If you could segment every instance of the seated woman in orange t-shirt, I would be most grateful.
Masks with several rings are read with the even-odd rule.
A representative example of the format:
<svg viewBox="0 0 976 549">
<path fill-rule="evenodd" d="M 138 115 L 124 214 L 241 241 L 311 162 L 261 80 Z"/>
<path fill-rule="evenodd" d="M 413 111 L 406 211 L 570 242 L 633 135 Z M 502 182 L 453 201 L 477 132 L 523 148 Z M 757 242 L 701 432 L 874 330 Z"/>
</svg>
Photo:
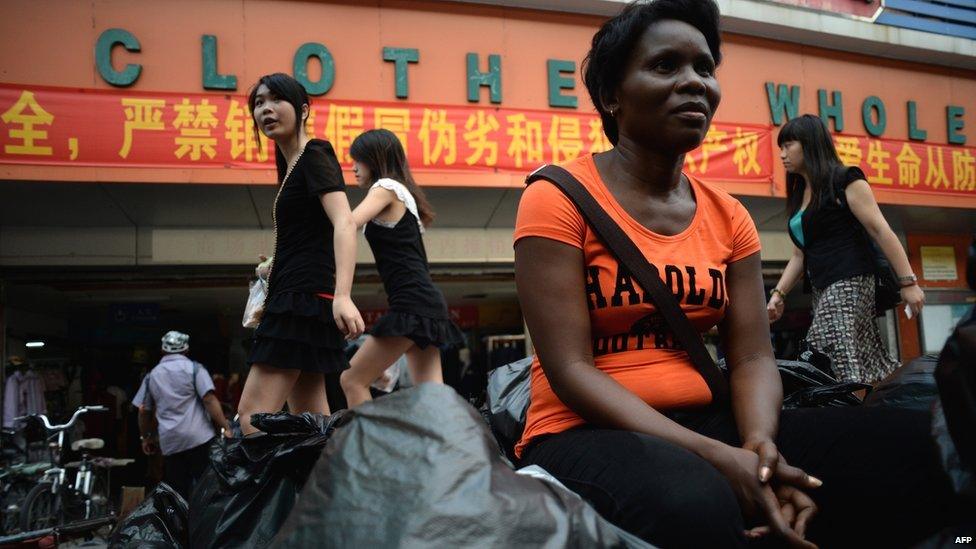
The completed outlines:
<svg viewBox="0 0 976 549">
<path fill-rule="evenodd" d="M 515 274 L 521 306 L 539 356 L 531 375 L 531 399 L 524 436 L 515 449 L 523 464 L 538 464 L 592 503 L 603 516 L 648 541 L 664 547 L 722 547 L 743 545 L 747 539 L 775 535 L 795 546 L 813 546 L 805 537 L 830 546 L 858 543 L 905 546 L 938 529 L 952 503 L 950 487 L 938 464 L 925 414 L 905 410 L 846 408 L 781 410 L 782 389 L 769 339 L 757 230 L 744 207 L 724 191 L 682 173 L 684 155 L 702 144 L 721 96 L 715 70 L 721 56 L 717 6 L 710 0 L 660 0 L 628 6 L 595 34 L 583 76 L 613 149 L 565 164 L 657 268 L 693 324 L 703 332 L 718 324 L 730 373 L 731 405 L 710 407 L 713 396 L 645 292 L 604 247 L 569 200 L 548 181 L 533 182 L 521 199 L 515 233 Z"/>
</svg>

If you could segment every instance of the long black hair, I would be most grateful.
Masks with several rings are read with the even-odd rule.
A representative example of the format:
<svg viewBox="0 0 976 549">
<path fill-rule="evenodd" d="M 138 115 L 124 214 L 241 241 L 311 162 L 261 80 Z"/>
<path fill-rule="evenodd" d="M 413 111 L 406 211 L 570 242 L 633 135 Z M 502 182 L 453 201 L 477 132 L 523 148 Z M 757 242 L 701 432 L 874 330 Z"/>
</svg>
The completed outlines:
<svg viewBox="0 0 976 549">
<path fill-rule="evenodd" d="M 784 143 L 792 141 L 799 142 L 802 148 L 804 169 L 811 185 L 811 199 L 808 209 L 815 210 L 827 203 L 836 201 L 836 194 L 833 183 L 834 176 L 838 168 L 843 167 L 828 129 L 820 117 L 810 114 L 805 114 L 787 122 L 780 130 L 776 143 L 781 147 Z M 803 176 L 797 173 L 786 173 L 787 189 L 787 210 L 791 217 L 797 212 L 802 204 L 806 182 Z"/>
<path fill-rule="evenodd" d="M 592 39 L 591 47 L 583 62 L 583 81 L 593 103 L 601 117 L 604 131 L 610 143 L 617 145 L 619 130 L 616 120 L 606 109 L 605 103 L 616 91 L 625 75 L 625 71 L 633 51 L 641 37 L 650 25 L 663 20 L 676 20 L 689 24 L 703 34 L 716 66 L 721 63 L 721 38 L 719 28 L 719 10 L 714 0 L 654 0 L 650 1 L 637 1 L 627 5 L 619 14 L 605 22 Z"/>
<path fill-rule="evenodd" d="M 260 143 L 261 131 L 258 123 L 253 114 L 258 89 L 263 83 L 274 97 L 285 100 L 295 109 L 295 115 L 296 123 L 295 128 L 296 136 L 300 136 L 300 132 L 306 121 L 302 115 L 302 105 L 308 105 L 311 109 L 311 102 L 307 91 L 302 84 L 292 77 L 283 73 L 272 73 L 261 77 L 251 88 L 248 97 L 248 106 L 252 116 L 253 129 L 256 143 Z M 279 184 L 282 183 L 287 171 L 287 162 L 277 146 L 275 145 L 275 159 Z"/>
<path fill-rule="evenodd" d="M 403 184 L 411 194 L 416 202 L 420 219 L 424 226 L 428 226 L 433 222 L 435 214 L 430 204 L 412 176 L 403 147 L 395 134 L 388 129 L 372 129 L 364 132 L 355 138 L 349 149 L 350 155 L 355 161 L 364 165 L 369 172 L 369 180 L 366 184 L 371 185 L 381 178 L 390 178 Z"/>
</svg>

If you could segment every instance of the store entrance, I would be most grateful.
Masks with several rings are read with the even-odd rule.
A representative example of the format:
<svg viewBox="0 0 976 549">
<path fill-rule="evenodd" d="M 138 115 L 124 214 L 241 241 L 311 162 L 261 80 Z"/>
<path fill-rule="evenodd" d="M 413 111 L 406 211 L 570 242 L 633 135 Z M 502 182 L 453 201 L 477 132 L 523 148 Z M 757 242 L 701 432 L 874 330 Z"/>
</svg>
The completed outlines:
<svg viewBox="0 0 976 549">
<path fill-rule="evenodd" d="M 253 331 L 240 326 L 253 266 L 214 267 L 183 266 L 103 270 L 54 268 L 24 270 L 8 269 L 2 273 L 3 288 L 2 311 L 5 358 L 19 357 L 7 375 L 29 371 L 41 380 L 43 409 L 52 420 L 64 420 L 80 405 L 105 405 L 110 412 L 85 415 L 70 439 L 101 438 L 106 442 L 100 456 L 134 459 L 134 463 L 113 471 L 111 491 L 116 501 L 121 501 L 122 486 L 153 487 L 162 475 L 160 456 L 145 456 L 141 450 L 137 412 L 130 404 L 145 375 L 160 361 L 160 337 L 170 329 L 190 334 L 189 357 L 202 363 L 213 377 L 216 392 L 228 416 L 233 418 L 247 372 L 246 360 Z M 444 378 L 467 401 L 480 404 L 493 351 L 504 336 L 525 336 L 510 265 L 493 268 L 465 266 L 433 267 L 433 278 L 447 299 L 452 316 L 466 334 L 468 347 L 443 352 Z M 367 266 L 356 273 L 354 300 L 368 320 L 377 318 L 386 308 L 386 297 L 376 273 Z M 28 461 L 43 460 L 43 432 L 24 432 L 20 443 L 36 453 Z"/>
<path fill-rule="evenodd" d="M 159 362 L 159 339 L 170 329 L 190 334 L 190 356 L 208 368 L 229 415 L 233 415 L 247 371 L 246 360 L 253 331 L 240 326 L 252 266 L 182 266 L 103 270 L 54 268 L 4 271 L 3 280 L 4 357 L 16 357 L 39 372 L 43 379 L 46 408 L 51 417 L 66 417 L 80 404 L 107 403 L 114 411 L 111 420 L 89 419 L 85 428 L 116 440 L 106 443 L 106 450 L 118 450 L 121 457 L 138 457 L 137 430 L 116 436 L 114 425 L 124 422 L 131 401 L 144 375 Z M 444 380 L 467 400 L 477 403 L 483 394 L 488 368 L 498 360 L 500 348 L 514 348 L 507 354 L 525 353 L 524 328 L 516 297 L 511 267 L 433 266 L 434 283 L 444 292 L 453 319 L 466 334 L 468 347 L 443 352 Z M 368 322 L 379 317 L 386 309 L 386 298 L 376 272 L 365 266 L 356 275 L 354 299 Z"/>
<path fill-rule="evenodd" d="M 106 270 L 56 269 L 6 270 L 3 274 L 4 392 L 4 427 L 16 427 L 12 417 L 43 412 L 54 422 L 65 420 L 81 405 L 102 405 L 109 412 L 85 414 L 68 438 L 100 438 L 106 443 L 99 456 L 136 459 L 135 463 L 112 473 L 113 490 L 123 486 L 151 486 L 159 476 L 158 464 L 141 453 L 137 415 L 131 403 L 145 375 L 160 359 L 160 339 L 167 330 L 178 330 L 191 335 L 190 357 L 204 364 L 214 379 L 215 389 L 228 414 L 233 414 L 242 385 L 248 335 L 240 324 L 248 270 L 231 268 L 212 269 L 198 267 L 175 269 L 122 269 Z M 33 378 L 36 398 L 13 401 L 21 379 Z M 43 443 L 43 433 L 27 430 L 18 441 L 25 450 Z M 41 455 L 31 455 L 30 462 L 45 458 Z"/>
</svg>

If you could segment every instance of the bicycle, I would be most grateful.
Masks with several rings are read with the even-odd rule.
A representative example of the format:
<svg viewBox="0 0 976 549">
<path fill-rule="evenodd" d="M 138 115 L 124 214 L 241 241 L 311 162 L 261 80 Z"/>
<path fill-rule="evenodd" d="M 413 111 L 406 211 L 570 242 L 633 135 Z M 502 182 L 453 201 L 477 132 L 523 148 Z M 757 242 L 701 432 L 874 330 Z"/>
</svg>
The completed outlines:
<svg viewBox="0 0 976 549">
<path fill-rule="evenodd" d="M 2 449 L 0 449 L 0 510 L 2 514 L 0 518 L 0 535 L 8 535 L 19 531 L 19 522 L 21 506 L 25 497 L 43 471 L 51 467 L 51 463 L 28 463 L 26 444 L 21 444 L 16 429 L 3 428 L 0 432 L 2 439 Z"/>
<path fill-rule="evenodd" d="M 0 535 L 8 535 L 19 531 L 20 521 L 20 514 L 24 500 L 36 482 L 38 476 L 51 467 L 50 463 L 44 462 L 40 463 L 18 463 L 4 467 L 0 472 L 0 506 L 2 506 L 2 518 L 0 518 Z"/>
<path fill-rule="evenodd" d="M 72 451 L 82 451 L 81 461 L 62 463 L 65 431 L 73 427 L 79 417 L 87 412 L 106 412 L 109 408 L 102 406 L 82 406 L 76 410 L 69 421 L 62 425 L 52 425 L 44 414 L 34 414 L 23 418 L 33 417 L 43 422 L 48 434 L 51 466 L 28 493 L 20 510 L 20 529 L 25 532 L 40 530 L 64 524 L 71 521 L 92 519 L 110 514 L 108 477 L 99 470 L 128 464 L 134 460 L 116 460 L 109 458 L 91 458 L 89 451 L 104 448 L 104 441 L 98 438 L 80 439 L 71 444 Z M 72 483 L 68 483 L 68 469 L 77 469 Z"/>
</svg>

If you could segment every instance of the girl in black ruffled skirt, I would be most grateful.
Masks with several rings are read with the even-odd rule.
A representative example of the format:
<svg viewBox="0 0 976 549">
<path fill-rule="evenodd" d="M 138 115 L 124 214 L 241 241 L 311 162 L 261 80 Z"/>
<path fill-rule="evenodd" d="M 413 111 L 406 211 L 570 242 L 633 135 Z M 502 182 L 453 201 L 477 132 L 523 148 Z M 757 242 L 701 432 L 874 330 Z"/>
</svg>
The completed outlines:
<svg viewBox="0 0 976 549">
<path fill-rule="evenodd" d="M 309 111 L 309 98 L 303 86 L 290 76 L 277 73 L 262 77 L 250 93 L 249 102 L 256 130 L 275 141 L 275 153 L 280 185 L 273 209 L 275 232 L 274 256 L 267 273 L 268 290 L 263 313 L 248 360 L 250 370 L 239 406 L 242 432 L 246 435 L 255 431 L 250 422 L 252 413 L 280 411 L 287 399 L 290 412 L 330 414 L 323 375 L 340 372 L 348 367 L 344 353 L 345 339 L 358 337 L 364 330 L 363 320 L 350 295 L 355 266 L 356 246 L 356 228 L 345 192 L 341 170 L 332 147 L 327 141 L 308 138 L 304 127 Z"/>
<path fill-rule="evenodd" d="M 389 310 L 371 329 L 366 341 L 350 361 L 351 368 L 342 373 L 341 383 L 350 408 L 370 399 L 369 385 L 400 356 L 405 353 L 413 382 L 442 382 L 439 349 L 464 345 L 463 333 L 449 318 L 445 298 L 432 283 L 421 233 L 434 217 L 433 211 L 411 175 L 403 148 L 395 135 L 386 129 L 367 130 L 354 140 L 350 148 L 357 182 L 370 190 L 352 214 L 357 226 L 364 226 L 364 234 L 371 248 L 388 298 Z"/>
</svg>

